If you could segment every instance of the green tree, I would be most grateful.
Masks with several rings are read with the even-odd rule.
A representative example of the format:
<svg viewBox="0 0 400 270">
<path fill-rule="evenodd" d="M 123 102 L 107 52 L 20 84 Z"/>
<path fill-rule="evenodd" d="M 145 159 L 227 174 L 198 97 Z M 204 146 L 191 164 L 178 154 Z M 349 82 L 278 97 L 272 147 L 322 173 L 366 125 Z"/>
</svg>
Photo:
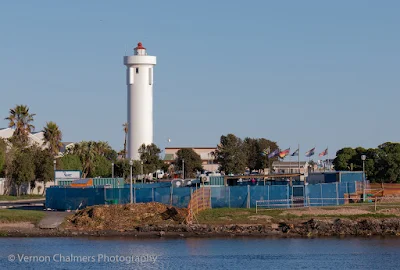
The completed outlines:
<svg viewBox="0 0 400 270">
<path fill-rule="evenodd" d="M 67 154 L 62 157 L 58 159 L 57 160 L 57 169 L 64 170 L 78 170 L 82 171 L 82 163 L 79 156 L 74 154 Z"/>
<path fill-rule="evenodd" d="M 94 161 L 96 154 L 98 154 L 99 149 L 100 148 L 95 146 L 95 142 L 91 141 L 83 141 L 81 142 L 76 144 L 69 150 L 68 154 L 74 154 L 78 156 L 79 156 L 82 166 L 82 177 L 85 178 L 94 170 Z"/>
<path fill-rule="evenodd" d="M 241 139 L 237 137 L 233 134 L 229 134 L 225 136 L 221 136 L 220 140 L 220 144 L 218 145 L 216 150 L 214 154 L 216 160 L 220 165 L 220 170 L 225 172 L 227 174 L 231 173 L 236 174 L 243 173 L 245 169 L 246 165 L 246 154 L 243 150 L 243 143 Z"/>
<path fill-rule="evenodd" d="M 261 170 L 269 167 L 270 161 L 268 157 L 264 152 L 267 149 L 274 150 L 278 148 L 277 143 L 264 138 L 255 139 L 253 138 L 245 138 L 243 142 L 243 151 L 246 155 L 246 164 L 250 171 L 255 170 Z M 275 157 L 271 159 L 271 161 L 279 159 Z"/>
<path fill-rule="evenodd" d="M 249 138 L 248 137 L 244 139 L 243 144 L 243 150 L 246 156 L 246 164 L 250 171 L 256 169 L 258 161 L 259 161 L 259 156 L 261 156 L 261 152 L 260 152 L 258 144 L 257 139 Z"/>
<path fill-rule="evenodd" d="M 90 177 L 111 177 L 112 173 L 112 167 L 111 163 L 113 163 L 105 157 L 100 155 L 96 155 L 94 159 L 94 168 L 91 172 L 89 176 Z"/>
<path fill-rule="evenodd" d="M 333 161 L 333 163 L 335 170 L 340 171 L 352 170 L 351 161 L 353 160 L 357 153 L 355 149 L 348 147 L 347 147 L 337 151 L 336 156 L 336 157 Z"/>
<path fill-rule="evenodd" d="M 257 139 L 258 147 L 257 149 L 258 153 L 257 165 L 255 169 L 259 169 L 270 168 L 271 165 L 273 161 L 275 161 L 279 159 L 277 156 L 270 159 L 266 153 L 265 152 L 268 148 L 271 152 L 275 150 L 275 149 L 279 149 L 279 147 L 276 142 L 263 138 Z"/>
<path fill-rule="evenodd" d="M 129 180 L 125 182 L 129 182 L 130 174 L 130 167 L 129 160 L 125 159 L 121 160 L 117 160 L 115 163 L 114 167 L 114 171 L 115 177 L 121 177 L 127 180 Z M 140 174 L 141 172 L 141 165 L 140 161 L 136 161 L 133 161 L 132 170 L 132 176 L 134 177 Z"/>
<path fill-rule="evenodd" d="M 9 121 L 8 127 L 12 128 L 14 129 L 13 140 L 14 144 L 26 145 L 28 141 L 28 136 L 35 128 L 32 123 L 34 119 L 35 114 L 29 114 L 29 108 L 25 105 L 16 105 L 15 108 L 10 109 L 9 116 L 5 119 Z"/>
<path fill-rule="evenodd" d="M 379 170 L 378 175 L 386 180 L 385 182 L 393 183 L 396 182 L 400 182 L 400 143 L 395 143 L 387 142 L 377 147 L 382 151 L 378 153 L 380 154 L 379 159 L 379 163 L 381 167 L 380 172 Z"/>
<path fill-rule="evenodd" d="M 17 196 L 19 196 L 21 191 L 20 189 L 23 184 L 31 182 L 35 179 L 35 168 L 34 159 L 32 153 L 29 149 L 23 149 L 21 150 L 17 150 L 16 152 L 10 168 L 8 172 L 10 175 L 12 180 L 12 184 L 14 184 L 17 190 Z"/>
<path fill-rule="evenodd" d="M 76 144 L 71 148 L 65 156 L 72 154 L 78 156 L 81 162 L 82 166 L 82 177 L 85 178 L 89 176 L 93 177 L 94 175 L 98 176 L 97 174 L 101 172 L 101 175 L 106 175 L 106 171 L 111 170 L 111 162 L 116 160 L 116 152 L 110 146 L 107 142 L 83 141 Z M 107 162 L 102 158 L 98 157 L 104 157 L 107 161 Z M 104 168 L 100 168 L 99 166 L 104 166 Z"/>
<path fill-rule="evenodd" d="M 58 155 L 62 146 L 61 139 L 62 141 L 62 133 L 56 123 L 49 121 L 51 122 L 47 122 L 45 127 L 44 128 L 44 140 L 48 145 L 48 149 L 50 153 L 54 156 Z"/>
<path fill-rule="evenodd" d="M 143 173 L 145 174 L 154 173 L 156 170 L 161 168 L 163 162 L 160 158 L 160 156 L 161 150 L 154 144 L 147 145 L 143 144 L 142 145 L 138 150 L 140 154 L 140 161 L 143 162 Z"/>
<path fill-rule="evenodd" d="M 54 158 L 52 154 L 48 151 L 47 150 L 43 150 L 39 147 L 34 146 L 30 148 L 31 154 L 34 159 L 35 177 L 36 178 L 31 180 L 31 188 L 32 190 L 35 186 L 35 182 L 38 181 L 43 182 L 44 185 L 47 184 L 45 183 L 54 179 L 54 163 L 53 165 Z M 44 190 L 43 188 L 43 192 L 44 194 Z"/>
<path fill-rule="evenodd" d="M 190 178 L 195 177 L 197 171 L 201 171 L 203 169 L 201 157 L 192 149 L 190 148 L 183 148 L 179 150 L 176 152 L 177 157 L 175 161 L 175 165 L 177 170 L 182 170 L 183 168 L 183 159 L 184 161 L 184 178 Z"/>
</svg>

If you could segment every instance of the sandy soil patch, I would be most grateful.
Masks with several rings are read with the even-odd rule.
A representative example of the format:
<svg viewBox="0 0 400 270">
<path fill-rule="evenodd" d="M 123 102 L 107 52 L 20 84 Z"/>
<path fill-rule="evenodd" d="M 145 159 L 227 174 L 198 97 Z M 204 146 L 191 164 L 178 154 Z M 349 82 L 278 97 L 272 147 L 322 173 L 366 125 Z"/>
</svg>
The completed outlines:
<svg viewBox="0 0 400 270">
<path fill-rule="evenodd" d="M 391 214 L 400 216 L 400 209 L 398 208 L 383 209 L 379 210 L 379 206 L 378 209 L 377 213 L 387 214 Z"/>
<path fill-rule="evenodd" d="M 258 220 L 270 221 L 272 217 L 265 215 L 252 215 L 254 216 L 249 216 L 248 219 L 253 221 Z"/>
<path fill-rule="evenodd" d="M 0 223 L 0 229 L 30 229 L 35 227 L 35 225 L 29 222 L 19 222 L 17 223 Z"/>
<path fill-rule="evenodd" d="M 225 220 L 232 221 L 232 218 L 228 217 L 219 217 L 220 220 Z"/>
<path fill-rule="evenodd" d="M 369 214 L 372 212 L 365 210 L 359 209 L 345 208 L 328 210 L 326 209 L 312 208 L 308 208 L 306 209 L 288 210 L 281 214 L 282 216 L 289 214 L 298 215 L 296 216 L 309 215 L 317 216 L 320 215 L 354 215 Z"/>
</svg>

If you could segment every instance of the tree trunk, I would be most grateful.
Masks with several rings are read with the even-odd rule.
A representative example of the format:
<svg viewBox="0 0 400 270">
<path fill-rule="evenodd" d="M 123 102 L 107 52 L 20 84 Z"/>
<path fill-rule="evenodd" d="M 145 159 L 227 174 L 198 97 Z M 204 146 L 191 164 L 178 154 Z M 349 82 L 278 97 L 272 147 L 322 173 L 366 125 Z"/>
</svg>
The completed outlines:
<svg viewBox="0 0 400 270">
<path fill-rule="evenodd" d="M 127 135 L 125 132 L 124 145 L 124 155 L 123 159 L 127 158 L 126 157 L 126 153 L 127 149 L 126 148 L 127 139 Z"/>
</svg>

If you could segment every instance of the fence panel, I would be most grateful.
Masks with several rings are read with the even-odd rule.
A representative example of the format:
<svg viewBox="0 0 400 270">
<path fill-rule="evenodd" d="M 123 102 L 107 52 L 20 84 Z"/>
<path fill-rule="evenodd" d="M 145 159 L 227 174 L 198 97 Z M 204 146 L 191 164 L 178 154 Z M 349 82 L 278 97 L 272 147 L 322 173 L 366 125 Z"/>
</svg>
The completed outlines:
<svg viewBox="0 0 400 270">
<path fill-rule="evenodd" d="M 321 184 L 315 184 L 313 185 L 306 185 L 306 190 L 307 198 L 306 205 L 311 206 L 322 206 L 322 193 Z"/>
<path fill-rule="evenodd" d="M 136 203 L 145 203 L 152 202 L 153 200 L 153 189 L 151 188 L 138 188 L 140 189 L 135 188 Z"/>
<path fill-rule="evenodd" d="M 289 196 L 289 185 L 279 185 L 273 186 L 273 185 L 269 187 L 269 201 L 270 199 L 272 205 L 276 208 L 286 208 L 290 207 Z"/>
<path fill-rule="evenodd" d="M 250 189 L 250 207 L 256 207 L 256 201 L 259 200 L 268 200 L 268 194 L 269 186 L 251 186 Z"/>
<path fill-rule="evenodd" d="M 189 201 L 190 203 L 191 192 L 189 187 L 185 187 L 181 188 L 175 188 L 171 191 L 173 191 L 173 206 L 181 208 L 185 208 L 188 207 Z"/>
<path fill-rule="evenodd" d="M 222 187 L 211 187 L 211 204 L 212 208 L 219 208 L 230 207 L 229 195 L 230 193 L 230 187 L 220 186 Z"/>
<path fill-rule="evenodd" d="M 246 208 L 247 204 L 247 186 L 234 186 L 230 187 L 230 197 L 229 199 L 231 208 Z"/>
<path fill-rule="evenodd" d="M 154 197 L 155 201 L 164 204 L 170 204 L 171 202 L 171 190 L 168 186 L 168 188 L 154 188 Z"/>
<path fill-rule="evenodd" d="M 338 203 L 338 198 L 337 187 L 336 183 L 328 183 L 324 184 L 321 184 L 322 190 L 322 205 L 325 206 L 337 205 Z"/>
</svg>

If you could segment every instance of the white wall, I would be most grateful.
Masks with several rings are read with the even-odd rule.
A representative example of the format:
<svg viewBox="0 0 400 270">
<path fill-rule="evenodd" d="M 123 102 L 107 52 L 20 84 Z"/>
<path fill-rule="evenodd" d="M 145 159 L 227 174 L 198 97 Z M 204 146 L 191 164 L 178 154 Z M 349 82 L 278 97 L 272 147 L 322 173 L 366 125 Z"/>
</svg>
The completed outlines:
<svg viewBox="0 0 400 270">
<path fill-rule="evenodd" d="M 4 178 L 0 178 L 0 195 L 4 195 L 5 189 L 5 183 L 6 179 Z"/>
</svg>

